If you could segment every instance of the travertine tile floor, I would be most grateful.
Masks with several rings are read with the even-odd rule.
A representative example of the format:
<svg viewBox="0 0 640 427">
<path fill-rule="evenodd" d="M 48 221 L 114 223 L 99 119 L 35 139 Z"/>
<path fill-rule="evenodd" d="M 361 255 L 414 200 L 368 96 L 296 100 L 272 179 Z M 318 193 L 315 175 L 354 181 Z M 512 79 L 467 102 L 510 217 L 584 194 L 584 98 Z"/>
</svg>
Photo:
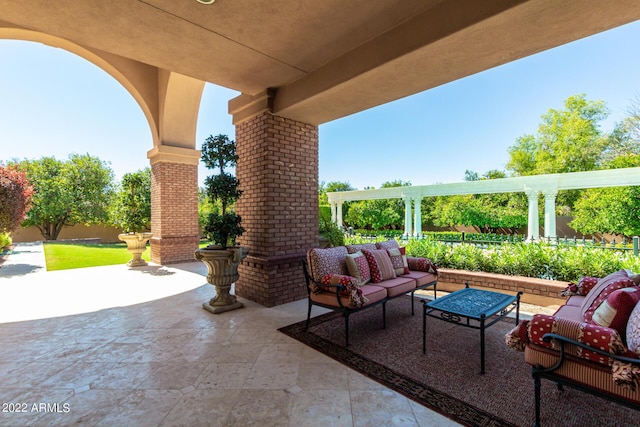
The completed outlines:
<svg viewBox="0 0 640 427">
<path fill-rule="evenodd" d="M 449 426 L 457 424 L 419 405 L 278 332 L 276 328 L 304 319 L 306 315 L 306 300 L 267 309 L 244 299 L 245 308 L 216 316 L 202 309 L 201 304 L 213 296 L 213 287 L 205 283 L 206 268 L 199 262 L 169 266 L 151 266 L 130 270 L 125 266 L 101 267 L 47 273 L 41 263 L 41 247 L 34 245 L 19 246 L 0 272 L 0 426 L 292 426 Z"/>
</svg>

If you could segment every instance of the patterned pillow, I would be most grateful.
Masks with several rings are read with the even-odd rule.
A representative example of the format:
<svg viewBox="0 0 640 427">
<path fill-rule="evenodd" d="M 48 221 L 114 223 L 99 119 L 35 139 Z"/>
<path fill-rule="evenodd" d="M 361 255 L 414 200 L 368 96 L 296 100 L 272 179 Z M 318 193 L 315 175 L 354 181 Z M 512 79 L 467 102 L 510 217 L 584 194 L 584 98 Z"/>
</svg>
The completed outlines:
<svg viewBox="0 0 640 427">
<path fill-rule="evenodd" d="M 346 245 L 346 249 L 349 254 L 351 254 L 364 250 L 373 250 L 377 249 L 375 243 L 362 243 L 364 244 Z"/>
<path fill-rule="evenodd" d="M 631 287 L 637 287 L 631 280 L 627 279 L 619 279 L 611 283 L 601 291 L 599 295 L 584 312 L 583 317 L 584 321 L 589 323 L 593 323 L 593 316 L 595 312 L 606 299 L 616 290 Z M 584 310 L 585 306 L 583 301 L 582 309 Z"/>
<path fill-rule="evenodd" d="M 426 258 L 418 257 L 407 257 L 409 269 L 415 271 L 420 271 L 427 272 L 433 274 L 438 275 L 437 267 L 433 263 L 430 259 Z"/>
<path fill-rule="evenodd" d="M 391 262 L 389 255 L 386 250 L 363 250 L 364 255 L 365 255 L 369 265 L 371 276 L 371 281 L 374 283 L 378 283 L 396 277 L 395 271 Z"/>
<path fill-rule="evenodd" d="M 313 279 L 314 280 L 319 282 L 326 274 L 347 274 L 346 261 L 347 249 L 343 246 L 323 249 L 318 248 L 312 249 L 308 252 L 308 262 L 310 269 L 310 273 Z"/>
<path fill-rule="evenodd" d="M 636 305 L 632 311 L 626 326 L 626 340 L 628 349 L 633 352 L 640 356 L 640 304 L 636 304 Z"/>
<path fill-rule="evenodd" d="M 321 283 L 327 285 L 340 285 L 344 286 L 346 290 L 340 293 L 344 295 L 348 295 L 350 305 L 357 308 L 362 306 L 368 302 L 368 299 L 363 295 L 362 291 L 358 285 L 357 279 L 351 276 L 335 274 L 327 274 L 322 277 Z"/>
<path fill-rule="evenodd" d="M 582 276 L 577 284 L 571 283 L 570 282 L 569 286 L 559 293 L 560 295 L 566 297 L 574 295 L 586 296 L 593 288 L 597 284 L 599 279 L 594 277 Z"/>
<path fill-rule="evenodd" d="M 548 333 L 555 333 L 614 355 L 627 355 L 628 352 L 618 332 L 614 329 L 604 327 L 584 322 L 578 322 L 573 320 L 547 315 L 539 314 L 535 314 L 529 324 L 529 342 L 548 348 L 559 349 L 554 341 L 547 343 L 542 340 L 543 336 Z M 607 357 L 580 347 L 571 346 L 567 350 L 569 353 L 581 358 L 606 365 L 611 365 L 613 360 Z"/>
<path fill-rule="evenodd" d="M 399 244 L 398 243 L 395 239 L 390 239 L 390 240 L 382 242 L 377 242 L 376 244 L 376 248 L 379 249 L 396 249 L 400 248 Z"/>
<path fill-rule="evenodd" d="M 346 262 L 349 275 L 354 277 L 359 281 L 359 287 L 367 283 L 371 280 L 370 268 L 367 260 L 364 254 L 360 250 L 354 254 L 348 254 L 346 258 Z"/>
<path fill-rule="evenodd" d="M 614 289 L 609 289 L 608 293 L 596 303 L 596 299 L 600 298 L 602 292 L 610 286 L 620 280 L 626 280 L 628 284 L 633 282 L 629 282 L 628 275 L 625 270 L 619 270 L 619 271 L 612 273 L 605 277 L 598 280 L 598 282 L 585 297 L 582 303 L 581 313 L 585 321 L 590 321 L 593 313 L 606 297 L 615 290 L 622 288 L 627 286 L 614 286 Z M 590 311 L 589 315 L 586 314 Z"/>
<path fill-rule="evenodd" d="M 406 255 L 406 248 L 402 247 L 400 248 L 386 249 L 388 253 L 396 275 L 408 274 L 409 270 L 408 263 Z"/>
<path fill-rule="evenodd" d="M 636 286 L 616 290 L 611 293 L 594 312 L 591 323 L 615 329 L 619 332 L 622 337 L 626 337 L 626 329 L 629 318 L 634 308 L 640 299 L 640 288 Z"/>
</svg>

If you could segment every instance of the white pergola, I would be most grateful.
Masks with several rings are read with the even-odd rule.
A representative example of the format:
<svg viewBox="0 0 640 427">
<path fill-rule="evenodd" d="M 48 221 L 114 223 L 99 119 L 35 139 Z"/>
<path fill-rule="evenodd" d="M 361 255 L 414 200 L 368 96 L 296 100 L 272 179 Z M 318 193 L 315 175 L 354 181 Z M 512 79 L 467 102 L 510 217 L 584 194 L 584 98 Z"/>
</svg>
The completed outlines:
<svg viewBox="0 0 640 427">
<path fill-rule="evenodd" d="M 333 222 L 342 228 L 342 203 L 349 201 L 402 198 L 405 203 L 405 237 L 422 237 L 421 202 L 424 197 L 476 194 L 486 194 L 524 192 L 528 198 L 528 240 L 536 240 L 540 239 L 538 223 L 538 199 L 541 192 L 544 197 L 544 229 L 545 237 L 556 237 L 555 199 L 559 190 L 581 189 L 640 185 L 640 167 L 529 176 L 440 184 L 386 188 L 366 190 L 335 192 L 327 193 L 331 209 Z M 413 205 L 413 226 L 412 223 L 412 201 Z"/>
</svg>

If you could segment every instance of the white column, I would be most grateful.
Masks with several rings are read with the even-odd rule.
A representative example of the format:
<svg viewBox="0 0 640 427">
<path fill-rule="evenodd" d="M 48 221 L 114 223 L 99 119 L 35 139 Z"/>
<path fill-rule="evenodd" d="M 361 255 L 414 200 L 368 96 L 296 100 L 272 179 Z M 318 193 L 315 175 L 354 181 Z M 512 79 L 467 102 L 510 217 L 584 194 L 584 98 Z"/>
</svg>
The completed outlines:
<svg viewBox="0 0 640 427">
<path fill-rule="evenodd" d="M 415 226 L 414 233 L 414 237 L 419 238 L 423 236 L 422 228 L 421 213 L 421 202 L 422 198 L 416 197 L 414 200 L 414 220 Z"/>
<path fill-rule="evenodd" d="M 528 199 L 528 232 L 527 241 L 539 240 L 539 236 L 538 209 L 538 204 L 539 190 L 535 190 L 528 189 L 526 192 Z"/>
<path fill-rule="evenodd" d="M 405 204 L 405 228 L 404 235 L 403 237 L 408 239 L 411 236 L 412 232 L 412 215 L 411 198 L 407 196 L 403 197 Z"/>
<path fill-rule="evenodd" d="M 337 207 L 337 224 L 339 229 L 342 229 L 343 227 L 343 214 L 342 210 L 343 204 L 342 202 L 338 202 Z"/>
<path fill-rule="evenodd" d="M 337 203 L 335 202 L 330 202 L 331 210 L 331 220 L 332 222 L 337 224 L 337 215 L 336 211 Z"/>
<path fill-rule="evenodd" d="M 556 229 L 555 201 L 557 194 L 557 190 L 544 190 L 543 192 L 545 204 L 545 209 L 544 213 L 545 217 L 544 224 L 544 233 L 545 237 L 550 237 L 554 238 L 557 236 Z"/>
</svg>

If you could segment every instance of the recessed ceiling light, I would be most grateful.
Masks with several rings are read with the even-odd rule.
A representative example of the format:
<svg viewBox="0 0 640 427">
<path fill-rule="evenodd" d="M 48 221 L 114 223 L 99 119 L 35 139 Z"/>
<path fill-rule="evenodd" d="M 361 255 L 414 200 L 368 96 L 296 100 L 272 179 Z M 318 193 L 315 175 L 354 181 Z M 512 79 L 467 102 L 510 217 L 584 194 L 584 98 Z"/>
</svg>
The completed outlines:
<svg viewBox="0 0 640 427">
<path fill-rule="evenodd" d="M 212 4 L 216 1 L 214 0 L 195 0 L 198 2 L 202 4 Z"/>
</svg>

